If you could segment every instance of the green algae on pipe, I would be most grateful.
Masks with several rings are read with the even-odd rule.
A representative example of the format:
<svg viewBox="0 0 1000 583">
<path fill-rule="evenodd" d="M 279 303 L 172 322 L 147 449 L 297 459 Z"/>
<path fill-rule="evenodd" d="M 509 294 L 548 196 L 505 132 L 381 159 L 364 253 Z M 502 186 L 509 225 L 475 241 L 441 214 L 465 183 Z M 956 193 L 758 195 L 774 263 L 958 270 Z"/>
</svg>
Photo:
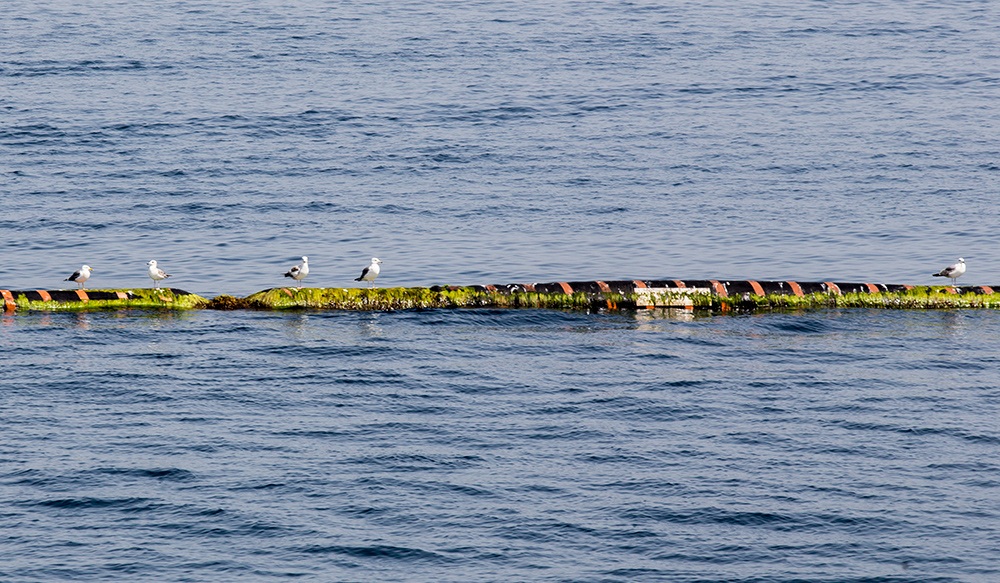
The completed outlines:
<svg viewBox="0 0 1000 583">
<path fill-rule="evenodd" d="M 7 311 L 92 311 L 112 309 L 163 309 L 184 310 L 207 307 L 209 301 L 205 298 L 180 289 L 168 288 L 139 288 L 135 289 L 43 290 L 1 290 L 4 306 Z"/>
<path fill-rule="evenodd" d="M 731 311 L 756 311 L 805 308 L 955 309 L 1000 309 L 1000 294 L 985 294 L 943 286 L 925 286 L 894 290 L 838 293 L 833 291 L 802 294 L 782 293 L 722 295 L 708 288 L 636 288 L 632 291 L 582 292 L 564 293 L 560 291 L 527 291 L 521 286 L 514 291 L 498 289 L 487 290 L 481 287 L 436 287 L 430 288 L 302 288 L 271 288 L 241 299 L 222 296 L 212 301 L 208 307 L 219 309 L 288 309 L 391 310 L 476 307 L 607 310 L 676 307 L 724 312 Z"/>
<path fill-rule="evenodd" d="M 178 289 L 83 290 L 23 291 L 0 290 L 6 310 L 80 311 L 110 309 L 169 309 L 180 310 L 204 308 L 222 310 L 245 309 L 277 310 L 288 309 L 323 309 L 369 311 L 446 308 L 529 308 L 597 311 L 662 307 L 706 310 L 712 312 L 755 311 L 813 308 L 948 309 L 1000 309 L 1000 295 L 987 286 L 953 288 L 948 286 L 914 286 L 821 282 L 735 281 L 723 282 L 712 280 L 682 282 L 678 280 L 567 282 L 456 287 L 370 288 L 272 288 L 241 298 L 223 295 L 210 300 Z"/>
<path fill-rule="evenodd" d="M 717 295 L 705 296 L 695 303 L 696 307 L 722 311 L 736 310 L 749 311 L 796 308 L 831 308 L 912 309 L 1000 309 L 1000 293 L 976 293 L 978 288 L 966 289 L 947 286 L 917 286 L 902 290 L 877 292 L 851 292 L 842 294 L 817 292 L 800 296 L 792 294 L 769 294 L 762 296 L 750 294 L 725 297 Z"/>
<path fill-rule="evenodd" d="M 367 311 L 470 307 L 588 309 L 595 305 L 607 307 L 605 298 L 583 293 L 574 294 L 529 292 L 501 293 L 477 290 L 471 287 L 426 288 L 416 287 L 412 288 L 273 288 L 255 293 L 243 299 L 225 297 L 219 306 L 209 305 L 221 309 L 290 309 L 301 308 Z M 613 300 L 627 301 L 626 295 L 618 294 L 606 294 Z"/>
</svg>

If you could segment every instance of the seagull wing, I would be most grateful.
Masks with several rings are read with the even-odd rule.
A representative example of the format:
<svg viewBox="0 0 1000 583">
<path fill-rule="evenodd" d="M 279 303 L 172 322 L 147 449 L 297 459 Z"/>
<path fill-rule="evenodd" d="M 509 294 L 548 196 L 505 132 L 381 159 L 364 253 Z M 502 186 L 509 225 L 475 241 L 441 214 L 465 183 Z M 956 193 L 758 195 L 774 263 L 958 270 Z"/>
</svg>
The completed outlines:
<svg viewBox="0 0 1000 583">
<path fill-rule="evenodd" d="M 75 271 L 72 275 L 64 280 L 65 281 L 77 281 L 77 279 L 81 276 L 81 272 L 79 271 Z"/>
<path fill-rule="evenodd" d="M 956 263 L 948 266 L 939 272 L 931 275 L 935 277 L 953 277 L 957 272 L 960 276 L 964 271 L 964 264 L 960 263 Z"/>
<path fill-rule="evenodd" d="M 363 269 L 363 270 L 360 277 L 356 278 L 355 281 L 362 281 L 369 272 L 370 269 L 367 267 Z"/>
</svg>

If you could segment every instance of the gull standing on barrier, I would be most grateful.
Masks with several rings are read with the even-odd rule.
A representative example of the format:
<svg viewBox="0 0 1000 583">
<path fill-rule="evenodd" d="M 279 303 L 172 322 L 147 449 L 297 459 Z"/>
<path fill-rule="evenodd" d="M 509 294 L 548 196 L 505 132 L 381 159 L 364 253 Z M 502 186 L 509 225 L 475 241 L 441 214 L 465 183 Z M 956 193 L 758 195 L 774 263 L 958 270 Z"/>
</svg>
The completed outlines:
<svg viewBox="0 0 1000 583">
<path fill-rule="evenodd" d="M 154 288 L 158 288 L 158 282 L 171 276 L 165 272 L 165 271 L 157 267 L 157 260 L 151 260 L 147 263 L 148 267 L 148 276 L 153 280 Z"/>
<path fill-rule="evenodd" d="M 956 287 L 956 279 L 966 272 L 966 264 L 964 258 L 960 257 L 957 263 L 950 265 L 937 273 L 933 274 L 934 277 L 946 277 L 952 280 L 952 286 Z"/>
<path fill-rule="evenodd" d="M 306 256 L 301 256 L 302 263 L 291 268 L 283 276 L 291 278 L 298 283 L 298 289 L 301 289 L 301 280 L 305 278 L 309 274 L 308 257 Z"/>
<path fill-rule="evenodd" d="M 77 271 L 63 281 L 72 281 L 80 284 L 80 289 L 85 289 L 85 283 L 91 276 L 92 268 L 88 265 L 84 265 Z"/>
<path fill-rule="evenodd" d="M 369 266 L 363 269 L 360 277 L 356 278 L 355 281 L 366 281 L 371 282 L 371 289 L 375 288 L 374 282 L 380 273 L 380 264 L 383 262 L 377 258 L 372 258 Z"/>
</svg>

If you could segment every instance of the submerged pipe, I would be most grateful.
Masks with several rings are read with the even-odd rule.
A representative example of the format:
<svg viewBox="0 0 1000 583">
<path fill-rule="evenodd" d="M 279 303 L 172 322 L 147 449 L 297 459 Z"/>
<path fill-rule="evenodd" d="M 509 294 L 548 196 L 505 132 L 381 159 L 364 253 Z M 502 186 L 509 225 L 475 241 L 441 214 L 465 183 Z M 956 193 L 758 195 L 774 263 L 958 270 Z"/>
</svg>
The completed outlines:
<svg viewBox="0 0 1000 583">
<path fill-rule="evenodd" d="M 1000 308 L 1000 295 L 993 296 L 993 286 L 922 286 L 844 282 L 811 282 L 752 280 L 674 280 L 606 280 L 463 286 L 435 286 L 427 288 L 272 288 L 241 298 L 225 295 L 210 300 L 186 291 L 172 288 L 116 290 L 0 290 L 5 311 L 26 310 L 82 310 L 123 308 L 212 309 L 278 309 L 301 308 L 355 310 L 377 310 L 472 307 L 524 307 L 570 309 L 638 309 L 659 307 L 718 310 L 811 307 L 956 308 Z"/>
<path fill-rule="evenodd" d="M 123 308 L 151 308 L 190 309 L 208 306 L 208 300 L 195 294 L 175 288 L 158 288 L 154 289 L 121 289 L 99 290 L 82 289 L 70 290 L 10 290 L 0 289 L 5 311 L 12 312 L 18 310 L 93 310 Z"/>
<path fill-rule="evenodd" d="M 749 310 L 783 308 L 826 307 L 927 308 L 1000 308 L 1000 294 L 994 295 L 990 286 L 971 286 L 959 288 L 827 281 L 819 282 L 736 280 L 596 280 L 524 284 L 520 283 L 466 286 L 436 286 L 425 288 L 360 289 L 356 288 L 274 288 L 255 293 L 245 298 L 226 298 L 225 309 L 240 308 L 277 309 L 300 308 L 358 310 L 382 310 L 428 308 L 484 307 L 508 308 L 521 307 L 600 310 L 637 309 L 660 307 L 726 311 L 732 309 Z"/>
<path fill-rule="evenodd" d="M 646 289 L 707 290 L 721 297 L 741 296 L 748 293 L 760 297 L 771 295 L 792 295 L 800 297 L 816 293 L 830 293 L 834 294 L 904 292 L 928 286 L 917 286 L 901 284 L 883 284 L 827 281 L 823 282 L 804 282 L 773 280 L 675 280 L 639 280 L 560 282 L 543 284 L 516 284 L 477 286 L 469 286 L 478 290 L 503 292 L 520 291 L 536 291 L 548 293 L 634 293 L 638 290 Z M 948 286 L 934 286 L 934 289 L 954 289 L 956 293 L 993 294 L 992 286 L 966 286 L 955 288 Z"/>
</svg>

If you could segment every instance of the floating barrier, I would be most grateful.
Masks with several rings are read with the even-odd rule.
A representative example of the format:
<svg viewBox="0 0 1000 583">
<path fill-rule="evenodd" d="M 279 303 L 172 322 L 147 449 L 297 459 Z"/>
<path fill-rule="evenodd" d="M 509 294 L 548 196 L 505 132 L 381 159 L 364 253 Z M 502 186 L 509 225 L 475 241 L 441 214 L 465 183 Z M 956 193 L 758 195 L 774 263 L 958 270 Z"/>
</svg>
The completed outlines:
<svg viewBox="0 0 1000 583">
<path fill-rule="evenodd" d="M 180 289 L 167 288 L 147 289 L 95 290 L 88 289 L 68 290 L 0 290 L 5 311 L 85 311 L 111 309 L 148 309 L 152 308 L 181 310 L 207 307 L 209 301 L 205 298 Z"/>
<path fill-rule="evenodd" d="M 841 282 L 681 280 L 617 280 L 464 286 L 442 286 L 407 288 L 270 288 L 243 298 L 223 295 L 210 300 L 178 289 L 16 291 L 0 290 L 6 310 L 91 310 L 126 308 L 256 310 L 316 309 L 376 311 L 443 308 L 531 308 L 593 310 L 626 310 L 656 308 L 702 309 L 720 312 L 797 308 L 850 307 L 903 309 L 1000 308 L 1000 296 L 989 286 L 920 286 Z"/>
<path fill-rule="evenodd" d="M 857 307 L 899 309 L 1000 308 L 1000 294 L 994 295 L 992 286 L 973 286 L 954 288 L 947 286 L 921 286 L 842 282 L 679 280 L 619 280 L 615 281 L 581 281 L 548 283 L 377 289 L 337 288 L 274 288 L 256 293 L 244 299 L 230 298 L 231 308 L 279 309 L 300 308 L 354 310 L 379 310 L 475 307 L 609 310 L 661 308 L 703 309 L 723 312 L 732 310 L 749 311 L 772 309 L 834 307 Z"/>
</svg>

